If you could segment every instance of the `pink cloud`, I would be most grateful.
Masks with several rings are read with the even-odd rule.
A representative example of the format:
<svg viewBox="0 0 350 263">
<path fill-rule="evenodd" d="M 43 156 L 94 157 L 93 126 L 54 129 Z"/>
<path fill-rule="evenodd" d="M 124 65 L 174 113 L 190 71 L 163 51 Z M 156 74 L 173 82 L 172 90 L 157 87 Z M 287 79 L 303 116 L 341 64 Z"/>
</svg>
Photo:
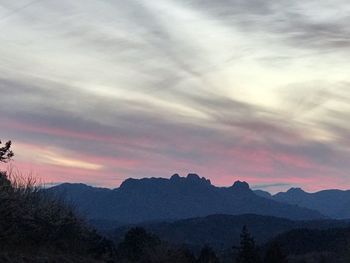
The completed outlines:
<svg viewBox="0 0 350 263">
<path fill-rule="evenodd" d="M 101 165 L 103 169 L 94 171 L 75 167 L 67 167 L 46 163 L 38 159 L 31 159 L 30 153 L 34 154 L 43 150 L 51 149 L 52 145 L 22 141 L 14 142 L 14 149 L 16 150 L 16 142 L 24 152 L 19 152 L 16 158 L 16 166 L 25 171 L 32 171 L 48 183 L 55 182 L 80 182 L 114 188 L 120 185 L 123 179 L 130 177 L 143 177 L 147 176 L 164 177 L 169 177 L 174 173 L 184 174 L 194 172 L 211 180 L 213 184 L 224 186 L 231 186 L 235 180 L 246 180 L 252 185 L 264 185 L 278 183 L 293 186 L 301 186 L 307 190 L 314 191 L 326 188 L 349 188 L 350 184 L 338 170 L 314 161 L 312 157 L 304 153 L 294 152 L 287 147 L 283 148 L 273 147 L 257 141 L 253 136 L 243 136 L 241 140 L 235 142 L 235 136 L 230 137 L 225 131 L 223 139 L 219 136 L 208 140 L 204 136 L 187 135 L 181 132 L 167 134 L 158 139 L 155 135 L 146 135 L 137 137 L 125 135 L 112 135 L 101 132 L 86 131 L 82 132 L 67 128 L 52 127 L 44 124 L 37 126 L 5 119 L 7 129 L 23 131 L 27 133 L 40 134 L 46 134 L 53 138 L 61 138 L 76 139 L 82 145 L 87 144 L 102 143 L 111 149 L 118 149 L 125 146 L 133 154 L 100 154 L 96 152 L 70 151 L 66 149 L 58 149 L 70 159 Z M 139 151 L 138 149 L 145 146 L 153 151 Z"/>
</svg>

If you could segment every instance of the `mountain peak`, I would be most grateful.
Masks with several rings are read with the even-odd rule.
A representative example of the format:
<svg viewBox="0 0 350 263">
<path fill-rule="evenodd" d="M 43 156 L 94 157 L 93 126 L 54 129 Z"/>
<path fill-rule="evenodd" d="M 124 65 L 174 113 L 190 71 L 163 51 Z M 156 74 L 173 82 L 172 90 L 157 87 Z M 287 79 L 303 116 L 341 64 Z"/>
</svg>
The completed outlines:
<svg viewBox="0 0 350 263">
<path fill-rule="evenodd" d="M 286 192 L 289 193 L 295 193 L 293 194 L 300 193 L 306 193 L 301 189 L 303 188 L 293 188 L 295 187 L 291 188 Z"/>
<path fill-rule="evenodd" d="M 120 188 L 128 188 L 133 186 L 138 183 L 138 179 L 130 178 L 129 178 L 125 180 L 121 183 Z"/>
<path fill-rule="evenodd" d="M 248 183 L 244 181 L 235 181 L 233 185 L 232 186 L 233 189 L 242 190 L 250 190 L 250 187 Z"/>
<path fill-rule="evenodd" d="M 191 185 L 211 185 L 211 181 L 203 177 L 201 177 L 194 173 L 189 173 L 186 177 L 182 177 L 177 174 L 177 173 L 173 175 L 172 175 L 170 179 L 160 178 L 145 178 L 139 179 L 129 178 L 122 182 L 120 186 L 121 189 L 133 189 L 141 187 L 141 188 L 146 187 L 151 187 L 167 184 L 169 183 L 173 185 L 177 185 L 181 186 L 183 183 Z"/>
<path fill-rule="evenodd" d="M 196 181 L 201 180 L 199 176 L 197 174 L 193 173 L 189 173 L 186 178 L 187 180 Z"/>
<path fill-rule="evenodd" d="M 206 177 L 199 177 L 198 174 L 193 173 L 189 173 L 186 178 L 187 181 L 191 182 L 202 183 L 206 184 L 211 185 L 211 184 L 210 180 L 205 178 Z"/>
<path fill-rule="evenodd" d="M 178 175 L 180 174 L 175 173 L 177 174 L 172 175 L 170 179 L 170 180 L 175 181 L 179 180 L 182 178 Z"/>
</svg>

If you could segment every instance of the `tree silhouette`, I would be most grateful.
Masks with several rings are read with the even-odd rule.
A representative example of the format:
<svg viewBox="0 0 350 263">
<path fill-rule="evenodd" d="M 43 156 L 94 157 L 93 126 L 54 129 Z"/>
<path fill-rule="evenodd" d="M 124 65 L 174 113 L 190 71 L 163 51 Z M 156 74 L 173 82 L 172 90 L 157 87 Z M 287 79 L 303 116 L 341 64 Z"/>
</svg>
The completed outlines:
<svg viewBox="0 0 350 263">
<path fill-rule="evenodd" d="M 325 256 L 322 255 L 319 260 L 319 263 L 327 263 Z"/>
<path fill-rule="evenodd" d="M 237 258 L 236 261 L 238 263 L 257 263 L 261 262 L 259 255 L 258 250 L 255 244 L 255 242 L 253 238 L 249 232 L 246 226 L 243 226 L 242 231 L 240 237 L 240 245 Z"/>
<path fill-rule="evenodd" d="M 178 249 L 175 249 L 173 254 L 166 260 L 163 262 L 176 263 L 180 262 L 183 263 L 196 263 L 196 259 L 192 252 L 187 248 L 186 247 L 182 247 Z"/>
<path fill-rule="evenodd" d="M 123 241 L 119 244 L 117 249 L 118 257 L 122 260 L 129 262 L 147 262 L 151 260 L 147 259 L 154 253 L 156 249 L 161 243 L 160 239 L 157 236 L 147 233 L 144 228 L 136 227 L 129 230 L 126 234 Z"/>
<path fill-rule="evenodd" d="M 264 259 L 264 263 L 286 263 L 288 262 L 287 257 L 282 251 L 278 243 L 277 242 L 273 242 L 269 247 L 267 251 Z"/>
<path fill-rule="evenodd" d="M 214 251 L 211 247 L 207 246 L 205 246 L 201 251 L 199 257 L 197 261 L 199 263 L 219 263 L 219 260 Z"/>
<path fill-rule="evenodd" d="M 14 154 L 10 148 L 11 148 L 11 141 L 7 141 L 3 147 L 0 147 L 0 162 L 4 162 L 5 163 L 9 161 L 14 155 Z M 2 143 L 0 139 L 0 141 L 0 146 Z"/>
</svg>

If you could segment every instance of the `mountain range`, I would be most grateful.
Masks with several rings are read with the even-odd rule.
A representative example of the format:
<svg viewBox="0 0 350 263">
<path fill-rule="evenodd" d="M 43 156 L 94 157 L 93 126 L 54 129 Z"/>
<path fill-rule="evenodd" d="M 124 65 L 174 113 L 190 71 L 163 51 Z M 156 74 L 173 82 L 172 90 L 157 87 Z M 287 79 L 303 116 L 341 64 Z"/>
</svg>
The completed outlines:
<svg viewBox="0 0 350 263">
<path fill-rule="evenodd" d="M 317 210 L 324 215 L 331 218 L 342 219 L 350 219 L 350 191 L 336 190 L 338 189 L 325 190 L 313 193 L 306 192 L 300 188 L 291 188 L 286 192 L 282 192 L 272 195 L 270 193 L 260 190 L 253 191 L 258 195 L 265 198 L 287 204 L 296 205 L 300 207 L 308 208 L 313 210 Z"/>
<path fill-rule="evenodd" d="M 226 214 L 230 215 L 249 214 L 255 214 L 280 217 L 296 220 L 309 220 L 326 218 L 319 212 L 314 210 L 280 202 L 269 198 L 259 196 L 250 189 L 248 183 L 237 181 L 230 187 L 216 187 L 208 180 L 195 174 L 190 174 L 186 177 L 181 177 L 175 173 L 170 179 L 160 178 L 127 179 L 116 189 L 97 188 L 81 184 L 63 184 L 47 189 L 49 193 L 60 196 L 66 200 L 73 203 L 84 216 L 91 220 L 109 220 L 116 221 L 122 224 L 138 223 L 149 221 L 176 220 L 197 217 L 203 217 L 214 214 Z"/>
</svg>

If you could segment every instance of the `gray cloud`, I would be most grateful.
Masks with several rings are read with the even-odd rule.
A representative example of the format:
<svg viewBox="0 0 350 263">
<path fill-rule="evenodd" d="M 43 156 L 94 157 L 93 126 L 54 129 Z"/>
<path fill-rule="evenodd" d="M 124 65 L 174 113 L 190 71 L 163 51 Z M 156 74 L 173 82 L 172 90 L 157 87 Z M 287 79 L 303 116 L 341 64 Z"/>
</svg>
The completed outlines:
<svg viewBox="0 0 350 263">
<path fill-rule="evenodd" d="M 287 4 L 279 1 L 239 0 L 199 1 L 162 1 L 176 10 L 172 13 L 157 2 L 133 1 L 97 2 L 42 1 L 15 15 L 3 25 L 13 29 L 2 36 L 4 47 L 0 49 L 0 56 L 5 63 L 0 68 L 0 117 L 2 133 L 19 141 L 39 145 L 50 145 L 88 156 L 144 161 L 149 168 L 120 168 L 125 177 L 140 174 L 159 175 L 174 168 L 188 166 L 206 173 L 225 178 L 230 174 L 266 178 L 272 181 L 282 176 L 290 185 L 293 178 L 325 176 L 331 172 L 344 181 L 349 145 L 347 120 L 350 113 L 346 107 L 348 95 L 346 86 L 339 77 L 326 82 L 318 74 L 314 82 L 289 78 L 289 84 L 278 89 L 280 108 L 266 106 L 248 98 L 236 97 L 242 81 L 237 70 L 255 71 L 251 64 L 244 64 L 252 58 L 257 64 L 275 69 L 276 79 L 281 67 L 301 61 L 307 63 L 310 57 L 348 52 L 348 18 L 330 19 L 310 15 L 310 8 L 317 7 L 316 1 L 307 6 L 300 1 Z M 224 32 L 223 40 L 214 40 L 219 32 L 204 32 L 201 39 L 193 39 L 197 32 L 186 32 L 186 25 L 195 27 L 196 23 L 211 26 Z M 318 133 L 329 133 L 333 138 L 321 141 L 315 139 Z M 270 42 L 279 49 L 271 55 L 267 51 Z M 0 1 L 1 6 L 11 9 L 8 1 Z M 232 69 L 228 74 L 222 74 L 226 69 Z M 234 79 L 233 84 L 224 78 Z M 106 167 L 113 172 L 116 167 Z M 257 83 L 256 92 L 261 87 Z"/>
<path fill-rule="evenodd" d="M 349 20 L 348 16 L 340 17 L 333 17 L 326 20 L 322 19 L 316 20 L 317 16 L 321 16 L 325 9 L 329 12 L 334 12 L 335 16 L 339 15 L 339 9 L 348 10 L 349 4 L 345 1 L 339 1 L 328 5 L 328 1 L 312 1 L 307 3 L 302 1 L 296 1 L 288 3 L 274 0 L 265 1 L 253 0 L 246 1 L 236 0 L 220 0 L 215 2 L 191 0 L 190 1 L 195 8 L 202 10 L 214 18 L 227 24 L 229 27 L 240 28 L 248 34 L 255 33 L 264 33 L 268 35 L 274 34 L 276 37 L 270 39 L 273 41 L 281 41 L 288 45 L 301 49 L 319 50 L 321 52 L 339 52 L 343 51 L 348 53 L 350 45 L 349 34 Z M 312 18 L 311 14 L 315 15 Z"/>
</svg>

